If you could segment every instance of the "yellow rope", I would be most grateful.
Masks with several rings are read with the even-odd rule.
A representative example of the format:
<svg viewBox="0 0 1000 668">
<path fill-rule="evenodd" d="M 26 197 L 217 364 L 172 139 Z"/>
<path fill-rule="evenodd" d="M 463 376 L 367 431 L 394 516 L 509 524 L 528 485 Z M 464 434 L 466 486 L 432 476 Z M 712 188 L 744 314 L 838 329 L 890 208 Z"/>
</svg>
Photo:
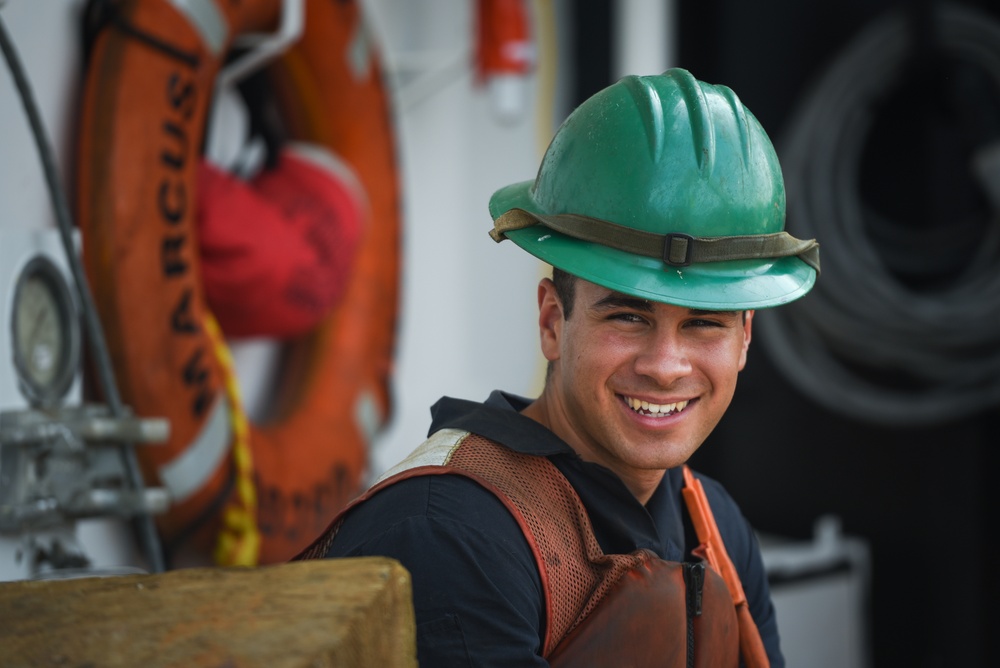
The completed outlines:
<svg viewBox="0 0 1000 668">
<path fill-rule="evenodd" d="M 257 519 L 257 493 L 254 481 L 253 459 L 249 439 L 249 422 L 243 408 L 242 399 L 232 357 L 221 330 L 213 316 L 206 312 L 205 327 L 219 361 L 225 390 L 229 401 L 232 432 L 232 453 L 236 478 L 235 496 L 229 502 L 223 512 L 222 527 L 217 538 L 213 556 L 216 564 L 220 566 L 258 566 L 261 540 Z"/>
</svg>

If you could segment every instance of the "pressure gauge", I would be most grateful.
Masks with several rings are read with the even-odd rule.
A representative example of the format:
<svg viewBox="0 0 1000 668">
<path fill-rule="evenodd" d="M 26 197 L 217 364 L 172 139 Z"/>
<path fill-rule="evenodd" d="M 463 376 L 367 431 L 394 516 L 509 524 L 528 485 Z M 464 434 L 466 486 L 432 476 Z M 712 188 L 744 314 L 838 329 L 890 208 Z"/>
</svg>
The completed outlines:
<svg viewBox="0 0 1000 668">
<path fill-rule="evenodd" d="M 33 406 L 47 407 L 57 404 L 70 389 L 78 368 L 80 353 L 80 334 L 73 295 L 62 271 L 46 255 L 35 255 L 23 268 L 16 282 L 11 320 L 14 363 L 18 374 L 21 391 Z"/>
</svg>

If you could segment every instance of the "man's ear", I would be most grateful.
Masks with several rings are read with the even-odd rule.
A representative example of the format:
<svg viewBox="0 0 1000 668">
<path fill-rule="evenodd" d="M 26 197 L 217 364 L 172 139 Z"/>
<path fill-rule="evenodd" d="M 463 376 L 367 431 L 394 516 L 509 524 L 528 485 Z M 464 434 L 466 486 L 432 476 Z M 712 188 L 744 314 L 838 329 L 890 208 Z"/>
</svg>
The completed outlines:
<svg viewBox="0 0 1000 668">
<path fill-rule="evenodd" d="M 539 323 L 541 350 L 545 358 L 551 362 L 560 358 L 560 344 L 562 328 L 564 321 L 562 305 L 553 282 L 548 278 L 543 278 L 538 285 Z"/>
<path fill-rule="evenodd" d="M 743 325 L 744 337 L 738 370 L 742 371 L 746 365 L 748 349 L 750 344 L 752 331 L 752 322 L 755 311 L 749 309 L 745 314 Z"/>
</svg>

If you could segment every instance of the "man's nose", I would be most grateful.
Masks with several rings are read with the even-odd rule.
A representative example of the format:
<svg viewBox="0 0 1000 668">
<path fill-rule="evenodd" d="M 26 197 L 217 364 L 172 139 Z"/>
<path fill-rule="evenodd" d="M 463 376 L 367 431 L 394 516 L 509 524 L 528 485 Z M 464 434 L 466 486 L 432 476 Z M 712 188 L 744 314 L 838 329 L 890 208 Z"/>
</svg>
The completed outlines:
<svg viewBox="0 0 1000 668">
<path fill-rule="evenodd" d="M 691 374 L 692 368 L 689 351 L 681 338 L 673 331 L 652 332 L 647 342 L 640 350 L 635 363 L 635 370 L 638 374 L 652 378 L 662 386 L 666 386 L 672 383 L 675 379 Z"/>
</svg>

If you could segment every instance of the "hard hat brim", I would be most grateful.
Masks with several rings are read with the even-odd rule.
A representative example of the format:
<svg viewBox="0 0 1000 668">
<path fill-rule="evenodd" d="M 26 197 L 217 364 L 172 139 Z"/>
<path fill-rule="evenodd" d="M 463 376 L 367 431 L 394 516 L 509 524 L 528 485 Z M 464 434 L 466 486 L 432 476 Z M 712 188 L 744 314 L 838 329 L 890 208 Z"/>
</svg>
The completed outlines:
<svg viewBox="0 0 1000 668">
<path fill-rule="evenodd" d="M 640 298 L 692 308 L 710 310 L 739 310 L 768 308 L 794 301 L 808 292 L 816 281 L 816 271 L 797 257 L 776 258 L 772 260 L 741 260 L 696 264 L 680 267 L 668 265 L 659 259 L 635 255 L 595 243 L 575 239 L 543 226 L 534 226 L 506 232 L 506 237 L 539 259 L 574 275 L 604 287 Z M 500 188 L 490 200 L 490 213 L 495 218 L 513 208 L 524 209 L 544 225 L 545 215 L 531 197 L 533 181 L 525 181 Z"/>
</svg>

